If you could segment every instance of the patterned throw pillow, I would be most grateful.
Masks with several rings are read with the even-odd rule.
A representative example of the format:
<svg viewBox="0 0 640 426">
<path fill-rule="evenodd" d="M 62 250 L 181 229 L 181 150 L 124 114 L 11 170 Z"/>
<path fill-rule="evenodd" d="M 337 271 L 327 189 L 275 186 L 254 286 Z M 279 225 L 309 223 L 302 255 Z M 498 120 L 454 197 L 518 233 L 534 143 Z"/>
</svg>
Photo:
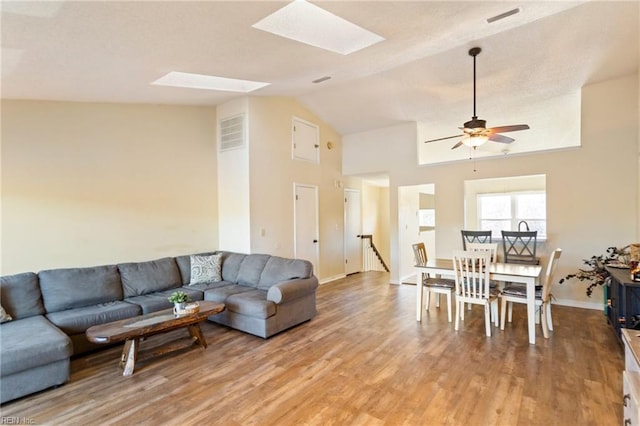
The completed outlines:
<svg viewBox="0 0 640 426">
<path fill-rule="evenodd" d="M 215 254 L 217 255 L 201 256 L 190 255 L 191 267 L 191 278 L 190 285 L 209 282 L 217 282 L 222 280 L 221 272 L 222 254 Z"/>
<path fill-rule="evenodd" d="M 7 314 L 5 310 L 1 305 L 0 307 L 0 323 L 2 323 L 7 322 L 12 320 L 12 317 L 8 314 Z"/>
</svg>

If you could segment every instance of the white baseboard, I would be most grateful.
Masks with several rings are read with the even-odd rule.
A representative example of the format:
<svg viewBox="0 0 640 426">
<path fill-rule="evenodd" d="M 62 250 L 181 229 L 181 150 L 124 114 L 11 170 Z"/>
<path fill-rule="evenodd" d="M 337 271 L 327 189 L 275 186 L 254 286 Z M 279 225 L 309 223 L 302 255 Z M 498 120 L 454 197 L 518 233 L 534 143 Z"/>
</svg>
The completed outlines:
<svg viewBox="0 0 640 426">
<path fill-rule="evenodd" d="M 341 274 L 330 277 L 324 278 L 320 281 L 319 282 L 320 285 L 328 283 L 336 280 L 341 279 L 346 277 L 346 274 Z"/>
<path fill-rule="evenodd" d="M 553 299 L 552 304 L 564 306 L 574 307 L 587 309 L 598 310 L 604 311 L 604 307 L 602 302 L 586 302 L 578 301 L 567 299 Z"/>
<path fill-rule="evenodd" d="M 391 282 L 395 284 L 408 283 L 415 284 L 417 281 L 417 275 L 415 274 L 411 274 L 403 277 L 401 277 L 399 282 Z"/>
</svg>

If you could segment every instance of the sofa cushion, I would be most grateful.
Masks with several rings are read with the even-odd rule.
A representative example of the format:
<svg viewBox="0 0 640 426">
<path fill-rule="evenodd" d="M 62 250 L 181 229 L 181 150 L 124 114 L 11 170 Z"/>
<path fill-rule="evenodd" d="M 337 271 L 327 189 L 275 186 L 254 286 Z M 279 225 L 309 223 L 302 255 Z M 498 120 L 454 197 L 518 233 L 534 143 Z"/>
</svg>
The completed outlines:
<svg viewBox="0 0 640 426">
<path fill-rule="evenodd" d="M 113 265 L 93 267 L 47 270 L 39 272 L 40 286 L 46 311 L 55 312 L 67 309 L 83 307 L 123 299 L 121 283 L 117 268 Z"/>
<path fill-rule="evenodd" d="M 231 295 L 255 290 L 253 288 L 236 284 L 232 284 L 224 286 L 215 288 L 204 291 L 204 300 L 210 301 L 214 301 L 220 303 L 226 303 L 226 299 Z"/>
<path fill-rule="evenodd" d="M 189 284 L 191 285 L 201 283 L 214 282 L 218 282 L 222 280 L 221 271 L 222 254 L 214 254 L 216 255 L 202 256 L 194 255 L 190 256 L 191 268 L 191 276 Z"/>
<path fill-rule="evenodd" d="M 120 272 L 125 298 L 176 288 L 182 286 L 182 281 L 178 267 L 174 258 L 168 257 L 152 261 L 133 263 L 118 264 L 118 268 Z"/>
<path fill-rule="evenodd" d="M 228 296 L 225 302 L 226 310 L 247 316 L 265 319 L 270 317 L 276 314 L 276 303 L 266 300 L 266 291 L 257 289 L 246 292 L 242 292 Z"/>
<path fill-rule="evenodd" d="M 173 303 L 168 301 L 168 297 L 177 290 L 173 289 L 136 296 L 124 299 L 126 302 L 140 306 L 143 314 L 146 314 L 173 307 Z M 190 301 L 203 300 L 203 292 L 190 286 L 180 287 L 179 290 L 185 292 L 188 296 Z"/>
<path fill-rule="evenodd" d="M 182 289 L 184 292 L 184 288 L 191 289 L 200 290 L 198 291 L 204 292 L 210 289 L 219 288 L 217 287 L 222 287 L 235 284 L 227 281 L 218 281 L 216 282 L 211 282 L 192 284 L 186 286 Z"/>
<path fill-rule="evenodd" d="M 90 306 L 49 313 L 46 316 L 48 320 L 67 334 L 67 335 L 80 334 L 84 333 L 89 327 L 140 315 L 141 311 L 139 306 L 130 304 L 122 301 L 114 301 Z"/>
<path fill-rule="evenodd" d="M 242 263 L 238 272 L 237 283 L 246 286 L 257 287 L 263 270 L 267 262 L 271 256 L 264 254 L 252 254 L 246 256 Z"/>
<path fill-rule="evenodd" d="M 236 283 L 238 278 L 238 273 L 241 265 L 244 260 L 248 255 L 236 253 L 228 252 L 223 252 L 222 261 L 222 277 L 224 281 Z"/>
<path fill-rule="evenodd" d="M 176 256 L 175 259 L 177 265 L 182 279 L 182 285 L 188 285 L 191 280 L 191 264 L 190 259 L 191 255 L 182 255 L 180 256 Z M 207 252 L 203 253 L 199 253 L 195 255 L 201 256 L 205 256 L 209 255 L 216 254 L 216 252 Z"/>
<path fill-rule="evenodd" d="M 68 358 L 72 355 L 73 350 L 70 338 L 41 315 L 37 315 L 0 325 L 0 345 L 2 352 L 0 359 L 0 376 L 6 376 Z"/>
<path fill-rule="evenodd" d="M 259 280 L 258 287 L 260 289 L 268 289 L 273 285 L 281 282 L 299 278 L 309 278 L 313 272 L 312 264 L 308 261 L 300 259 L 287 259 L 275 256 L 272 256 L 267 262 L 263 270 Z"/>
<path fill-rule="evenodd" d="M 7 276 L 0 277 L 0 300 L 7 313 L 15 320 L 43 314 L 45 313 L 37 274 L 30 272 Z"/>
</svg>

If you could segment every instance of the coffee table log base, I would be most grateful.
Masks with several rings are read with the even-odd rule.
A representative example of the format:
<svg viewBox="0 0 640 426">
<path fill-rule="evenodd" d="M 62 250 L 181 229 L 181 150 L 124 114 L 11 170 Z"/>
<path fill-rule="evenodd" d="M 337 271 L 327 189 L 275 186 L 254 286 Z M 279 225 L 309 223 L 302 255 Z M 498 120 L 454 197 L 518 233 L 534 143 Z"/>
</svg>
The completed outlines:
<svg viewBox="0 0 640 426">
<path fill-rule="evenodd" d="M 123 371 L 123 376 L 131 376 L 134 371 L 136 361 L 158 356 L 196 345 L 202 347 L 203 350 L 207 348 L 207 344 L 199 324 L 199 323 L 187 326 L 188 330 L 191 337 L 175 341 L 170 344 L 157 348 L 144 351 L 138 354 L 141 338 L 131 338 L 126 340 L 123 349 L 120 361 L 119 366 Z"/>
</svg>

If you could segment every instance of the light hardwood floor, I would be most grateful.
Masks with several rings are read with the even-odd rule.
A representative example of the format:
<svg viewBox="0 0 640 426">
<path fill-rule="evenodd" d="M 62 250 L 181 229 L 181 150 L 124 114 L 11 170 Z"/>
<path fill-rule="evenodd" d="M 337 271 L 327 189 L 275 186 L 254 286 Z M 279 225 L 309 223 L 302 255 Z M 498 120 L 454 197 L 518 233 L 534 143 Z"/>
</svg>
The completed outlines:
<svg viewBox="0 0 640 426">
<path fill-rule="evenodd" d="M 420 324 L 415 321 L 415 286 L 389 285 L 387 273 L 366 272 L 321 286 L 318 292 L 318 316 L 311 321 L 266 340 L 206 322 L 201 326 L 210 347 L 169 354 L 138 364 L 132 377 L 123 377 L 117 365 L 121 347 L 114 347 L 72 360 L 71 380 L 66 384 L 1 406 L 2 419 L 19 418 L 37 424 L 66 425 L 191 425 L 613 425 L 622 424 L 621 383 L 623 352 L 600 311 L 553 306 L 554 332 L 546 341 L 538 325 L 536 346 L 528 345 L 525 305 L 514 306 L 514 321 L 502 332 L 494 327 L 492 337 L 485 337 L 483 311 L 477 307 L 467 314 L 459 332 L 454 331 L 443 308 L 430 310 Z M 182 336 L 187 331 L 179 330 L 143 341 L 142 349 Z"/>
</svg>

